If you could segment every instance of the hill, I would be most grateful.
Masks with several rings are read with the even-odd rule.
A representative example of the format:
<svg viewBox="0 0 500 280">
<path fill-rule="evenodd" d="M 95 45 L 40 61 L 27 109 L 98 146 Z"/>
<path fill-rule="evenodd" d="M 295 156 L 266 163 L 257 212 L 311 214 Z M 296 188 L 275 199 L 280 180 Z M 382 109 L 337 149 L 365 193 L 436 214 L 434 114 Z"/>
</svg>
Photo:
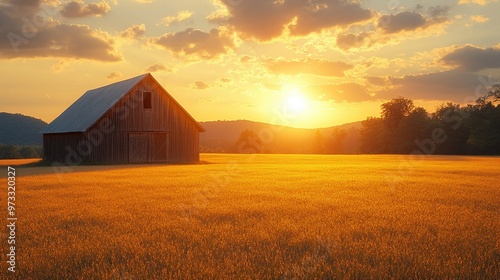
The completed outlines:
<svg viewBox="0 0 500 280">
<path fill-rule="evenodd" d="M 43 145 L 42 135 L 38 132 L 48 124 L 42 120 L 20 114 L 15 114 L 0 112 L 0 144 L 23 146 L 34 145 Z"/>
<path fill-rule="evenodd" d="M 213 121 L 200 123 L 207 131 L 200 134 L 200 144 L 202 152 L 228 152 L 232 153 L 241 152 L 241 146 L 238 151 L 237 141 L 244 130 L 249 130 L 257 135 L 261 143 L 253 145 L 259 152 L 270 153 L 356 153 L 361 122 L 351 123 L 327 128 L 313 129 L 306 129 L 281 126 L 274 126 L 269 124 L 244 120 L 238 120 L 234 121 Z M 345 135 L 341 137 L 342 131 L 345 131 Z"/>
</svg>

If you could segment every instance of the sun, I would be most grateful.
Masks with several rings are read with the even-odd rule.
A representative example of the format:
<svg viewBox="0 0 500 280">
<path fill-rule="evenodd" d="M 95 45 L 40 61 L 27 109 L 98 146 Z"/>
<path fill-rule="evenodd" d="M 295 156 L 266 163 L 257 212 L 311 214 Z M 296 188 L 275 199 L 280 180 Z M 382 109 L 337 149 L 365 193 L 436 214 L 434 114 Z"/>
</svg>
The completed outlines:
<svg viewBox="0 0 500 280">
<path fill-rule="evenodd" d="M 306 101 L 303 96 L 302 96 L 297 95 L 288 97 L 286 102 L 289 109 L 295 112 L 302 112 L 306 107 L 305 101 L 306 103 Z"/>
<path fill-rule="evenodd" d="M 286 95 L 285 104 L 287 109 L 294 113 L 303 113 L 307 110 L 309 106 L 309 102 L 307 98 L 303 95 L 299 88 L 292 88 L 294 89 L 287 90 Z"/>
</svg>

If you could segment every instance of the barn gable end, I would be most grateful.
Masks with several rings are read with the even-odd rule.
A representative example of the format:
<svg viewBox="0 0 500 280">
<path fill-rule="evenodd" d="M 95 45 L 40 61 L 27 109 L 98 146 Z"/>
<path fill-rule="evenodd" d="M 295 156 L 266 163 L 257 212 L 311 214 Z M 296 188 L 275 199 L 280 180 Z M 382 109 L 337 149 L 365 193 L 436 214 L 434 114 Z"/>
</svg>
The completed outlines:
<svg viewBox="0 0 500 280">
<path fill-rule="evenodd" d="M 93 90 L 87 92 L 49 125 L 44 131 L 44 156 L 46 160 L 59 162 L 69 165 L 84 163 L 99 164 L 146 163 L 164 162 L 179 163 L 190 163 L 199 161 L 199 133 L 205 131 L 189 114 L 149 73 L 124 81 Z M 93 107 L 99 112 L 93 112 Z"/>
</svg>

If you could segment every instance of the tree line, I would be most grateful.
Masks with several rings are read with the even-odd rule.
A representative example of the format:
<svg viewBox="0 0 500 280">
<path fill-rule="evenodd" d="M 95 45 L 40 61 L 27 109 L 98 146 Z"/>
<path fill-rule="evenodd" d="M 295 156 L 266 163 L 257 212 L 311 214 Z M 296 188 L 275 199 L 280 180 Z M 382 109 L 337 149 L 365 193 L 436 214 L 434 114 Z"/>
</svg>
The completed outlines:
<svg viewBox="0 0 500 280">
<path fill-rule="evenodd" d="M 409 154 L 413 153 L 426 154 L 486 155 L 500 155 L 500 104 L 500 85 L 496 85 L 484 96 L 478 99 L 475 104 L 463 106 L 452 103 L 443 104 L 437 108 L 435 112 L 429 113 L 423 108 L 415 106 L 412 100 L 402 97 L 395 98 L 388 102 L 381 105 L 381 116 L 369 118 L 363 121 L 360 133 L 360 152 L 371 154 Z"/>
<path fill-rule="evenodd" d="M 495 85 L 485 96 L 478 98 L 475 103 L 464 106 L 458 104 L 448 103 L 438 106 L 434 112 L 430 113 L 424 108 L 415 106 L 413 100 L 403 97 L 398 97 L 381 105 L 381 117 L 370 117 L 363 121 L 361 127 L 355 137 L 348 137 L 345 129 L 335 129 L 327 135 L 323 135 L 320 130 L 316 130 L 300 150 L 284 149 L 280 152 L 292 152 L 322 154 L 360 153 L 365 154 L 436 154 L 459 155 L 500 155 L 500 91 L 500 85 Z M 276 143 L 267 146 L 254 131 L 248 129 L 242 131 L 232 150 L 238 153 L 276 153 L 270 146 L 276 147 Z M 285 142 L 278 143 L 284 147 L 289 143 L 293 143 L 296 139 L 290 138 Z M 348 144 L 357 148 L 347 151 L 344 147 Z M 355 146 L 350 142 L 356 142 Z"/>
<path fill-rule="evenodd" d="M 40 146 L 30 145 L 32 146 L 26 146 L 6 145 L 0 144 L 0 159 L 13 159 L 36 158 L 41 158 L 43 155 L 43 148 Z"/>
</svg>

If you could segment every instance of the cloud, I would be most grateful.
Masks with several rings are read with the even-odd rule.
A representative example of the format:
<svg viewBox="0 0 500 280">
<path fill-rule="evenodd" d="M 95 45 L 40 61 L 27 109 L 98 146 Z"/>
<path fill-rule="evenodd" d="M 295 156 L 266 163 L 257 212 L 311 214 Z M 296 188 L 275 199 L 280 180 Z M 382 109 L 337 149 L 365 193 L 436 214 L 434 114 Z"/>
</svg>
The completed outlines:
<svg viewBox="0 0 500 280">
<path fill-rule="evenodd" d="M 103 1 L 98 3 L 94 3 L 86 4 L 79 0 L 77 1 L 71 1 L 64 4 L 60 10 L 61 15 L 68 18 L 73 18 L 91 16 L 100 16 L 104 15 L 109 12 L 110 8 L 107 2 Z"/>
<path fill-rule="evenodd" d="M 114 72 L 110 73 L 107 77 L 109 79 L 115 79 L 123 76 L 124 75 L 120 72 Z"/>
<path fill-rule="evenodd" d="M 304 36 L 312 33 L 339 26 L 346 26 L 368 20 L 374 16 L 371 10 L 362 8 L 359 3 L 350 1 L 338 0 L 324 0 L 308 1 L 286 0 L 275 1 L 263 0 L 254 0 L 250 1 L 238 1 L 238 5 L 231 5 L 230 1 L 218 1 L 225 8 L 225 12 L 220 12 L 209 17 L 210 21 L 228 25 L 233 28 L 244 38 L 253 38 L 260 41 L 268 41 L 279 37 L 287 31 L 292 35 L 297 36 Z"/>
<path fill-rule="evenodd" d="M 458 48 L 447 54 L 439 60 L 446 65 L 453 66 L 459 69 L 469 71 L 478 71 L 483 69 L 492 68 L 500 68 L 500 48 L 481 48 L 473 46 L 468 45 Z"/>
<path fill-rule="evenodd" d="M 433 18 L 443 17 L 447 17 L 450 10 L 451 9 L 450 6 L 443 6 L 437 5 L 439 6 L 431 7 L 428 10 L 428 12 L 432 19 Z"/>
<path fill-rule="evenodd" d="M 202 90 L 206 89 L 210 87 L 211 86 L 206 83 L 202 81 L 196 81 L 193 86 L 193 88 L 197 89 Z"/>
<path fill-rule="evenodd" d="M 150 39 L 150 44 L 160 46 L 176 54 L 184 56 L 196 56 L 200 58 L 209 59 L 217 57 L 222 54 L 224 54 L 235 47 L 233 39 L 231 35 L 219 29 L 215 28 L 211 30 L 207 33 L 196 29 L 190 28 L 183 31 L 164 34 L 163 36 Z"/>
<path fill-rule="evenodd" d="M 333 84 L 311 85 L 306 87 L 306 91 L 314 96 L 319 99 L 327 101 L 329 100 L 333 100 L 337 102 L 361 102 L 366 101 L 373 100 L 373 98 L 368 92 L 367 88 L 362 85 L 354 83 L 344 83 L 342 84 Z"/>
<path fill-rule="evenodd" d="M 385 33 L 389 34 L 393 33 L 397 33 L 405 31 L 412 31 L 418 29 L 424 29 L 430 26 L 436 20 L 428 19 L 421 14 L 417 12 L 411 11 L 404 11 L 394 15 L 384 15 L 379 19 L 378 23 L 378 27 Z"/>
<path fill-rule="evenodd" d="M 346 50 L 363 46 L 367 44 L 367 39 L 368 39 L 374 34 L 366 32 L 365 32 L 361 32 L 357 34 L 351 33 L 342 33 L 337 36 L 337 46 L 342 49 Z"/>
<path fill-rule="evenodd" d="M 170 16 L 163 18 L 162 22 L 165 26 L 169 26 L 175 23 L 178 23 L 187 20 L 191 18 L 193 14 L 193 12 L 187 11 L 181 11 L 175 16 Z"/>
<path fill-rule="evenodd" d="M 157 63 L 157 64 L 152 65 L 145 69 L 145 72 L 162 72 L 160 71 L 167 72 L 172 72 L 172 69 L 168 68 L 165 64 L 161 63 Z"/>
<path fill-rule="evenodd" d="M 139 25 L 134 25 L 128 28 L 120 33 L 120 37 L 130 39 L 138 40 L 144 36 L 146 31 L 146 29 L 145 24 L 141 24 Z"/>
<path fill-rule="evenodd" d="M 102 61 L 118 61 L 122 59 L 115 48 L 115 43 L 112 37 L 106 32 L 92 30 L 88 25 L 76 25 L 60 23 L 52 20 L 50 9 L 41 9 L 41 0 L 35 0 L 15 1 L 11 0 L 7 5 L 0 5 L 0 19 L 2 28 L 0 30 L 0 57 L 5 58 L 36 57 L 54 57 L 97 60 Z"/>
<path fill-rule="evenodd" d="M 336 43 L 339 48 L 345 51 L 354 48 L 373 48 L 382 46 L 386 44 L 399 42 L 402 40 L 410 38 L 414 39 L 429 36 L 443 29 L 439 29 L 451 21 L 447 16 L 450 10 L 450 6 L 438 6 L 427 8 L 428 17 L 422 14 L 425 9 L 420 3 L 415 7 L 415 11 L 406 10 L 396 14 L 382 15 L 377 19 L 375 29 L 371 24 L 365 25 L 363 29 L 356 27 L 354 30 L 351 28 L 337 34 Z M 403 34 L 407 36 L 400 36 Z"/>
<path fill-rule="evenodd" d="M 365 21 L 373 17 L 370 10 L 362 8 L 359 3 L 355 2 L 338 0 L 325 0 L 323 1 L 311 1 L 309 4 L 308 1 L 301 1 L 305 7 L 301 7 L 299 12 L 296 16 L 296 21 L 289 26 L 290 31 L 292 35 L 307 35 L 311 33 L 320 31 L 324 29 L 339 26 L 347 26 L 351 24 Z"/>
<path fill-rule="evenodd" d="M 267 59 L 265 62 L 265 64 L 270 71 L 276 74 L 294 75 L 303 74 L 309 74 L 321 76 L 331 76 L 340 77 L 344 76 L 344 72 L 348 70 L 353 68 L 353 65 L 338 61 L 331 61 L 316 59 L 281 60 Z"/>
<path fill-rule="evenodd" d="M 381 77 L 369 76 L 364 78 L 371 84 L 377 86 L 383 86 L 387 84 L 387 82 L 386 78 Z"/>
<path fill-rule="evenodd" d="M 429 100 L 444 101 L 463 102 L 467 98 L 474 96 L 477 86 L 481 84 L 480 76 L 471 72 L 456 69 L 447 71 L 430 73 L 415 75 L 408 75 L 401 77 L 387 77 L 387 86 L 377 93 L 376 97 L 380 99 L 390 99 L 398 96 L 402 96 L 416 100 Z"/>
<path fill-rule="evenodd" d="M 11 9 L 16 12 L 33 12 L 34 10 L 38 10 L 41 5 L 43 2 L 43 0 L 20 0 L 22 1 L 16 0 L 8 0 L 4 1 L 1 2 L 3 2 L 1 6 L 0 7 L 4 8 L 8 8 Z"/>
<path fill-rule="evenodd" d="M 474 15 L 470 16 L 471 21 L 475 22 L 482 23 L 489 21 L 490 19 L 482 15 Z"/>
<path fill-rule="evenodd" d="M 498 0 L 461 0 L 457 3 L 460 5 L 469 4 L 477 4 L 483 6 L 493 2 L 495 2 Z"/>
<path fill-rule="evenodd" d="M 242 63 L 246 63 L 253 59 L 253 58 L 247 55 L 246 55 L 242 57 L 241 56 L 240 61 Z"/>
</svg>

